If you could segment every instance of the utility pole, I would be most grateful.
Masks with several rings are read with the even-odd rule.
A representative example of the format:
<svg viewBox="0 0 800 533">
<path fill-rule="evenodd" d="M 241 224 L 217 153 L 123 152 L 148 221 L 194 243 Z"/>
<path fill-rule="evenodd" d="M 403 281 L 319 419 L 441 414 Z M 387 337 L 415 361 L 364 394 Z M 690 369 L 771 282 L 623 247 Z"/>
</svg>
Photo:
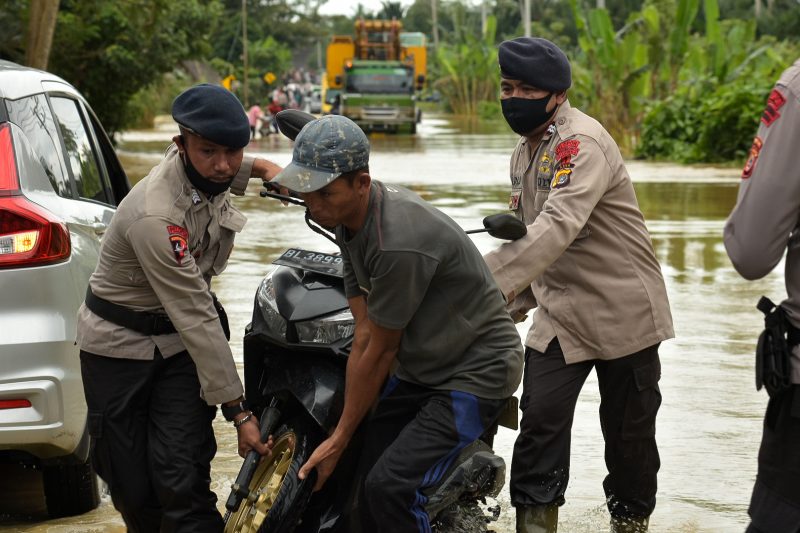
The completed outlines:
<svg viewBox="0 0 800 533">
<path fill-rule="evenodd" d="M 524 0 L 524 16 L 523 20 L 524 34 L 527 37 L 531 37 L 531 0 Z"/>
<path fill-rule="evenodd" d="M 439 44 L 438 25 L 437 0 L 431 0 L 432 12 L 432 31 L 434 43 L 434 51 L 438 50 Z"/>
<path fill-rule="evenodd" d="M 243 63 L 244 67 L 243 78 L 243 91 L 244 107 L 249 109 L 248 82 L 248 51 L 247 47 L 248 43 L 247 32 L 247 0 L 242 0 L 242 17 Z"/>
</svg>

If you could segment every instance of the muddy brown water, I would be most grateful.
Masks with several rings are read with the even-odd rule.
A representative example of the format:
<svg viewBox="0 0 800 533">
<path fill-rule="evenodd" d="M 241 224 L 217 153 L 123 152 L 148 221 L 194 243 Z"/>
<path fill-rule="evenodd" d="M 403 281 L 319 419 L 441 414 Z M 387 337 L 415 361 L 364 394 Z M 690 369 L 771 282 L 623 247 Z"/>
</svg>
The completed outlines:
<svg viewBox="0 0 800 533">
<path fill-rule="evenodd" d="M 663 402 L 657 422 L 657 437 L 662 459 L 657 506 L 651 520 L 651 532 L 742 532 L 748 521 L 746 513 L 754 477 L 766 394 L 754 391 L 753 352 L 760 320 L 754 305 L 761 294 L 783 297 L 782 265 L 763 280 L 745 283 L 735 272 L 726 256 L 721 238 L 724 221 L 736 199 L 738 170 L 632 162 L 628 166 L 667 282 L 677 337 L 661 345 Z M 481 217 L 506 209 L 508 192 L 508 160 L 516 138 L 508 133 L 468 133 L 442 118 L 426 117 L 416 136 L 372 136 L 371 174 L 382 181 L 408 186 L 467 228 L 481 227 Z M 254 294 L 272 259 L 289 246 L 328 251 L 334 246 L 305 227 L 301 209 L 258 197 L 258 184 L 252 183 L 246 197 L 235 200 L 250 220 L 237 241 L 227 272 L 215 282 L 215 289 L 226 307 L 234 334 L 232 347 L 241 371 L 242 350 L 241 333 L 250 319 Z M 571 477 L 565 504 L 560 510 L 560 531 L 582 533 L 607 531 L 608 517 L 601 483 L 604 476 L 603 441 L 598 419 L 599 398 L 595 374 L 590 375 L 578 402 L 573 429 Z M 40 473 L 11 467 L 0 474 L 0 531 L 60 532 L 124 532 L 124 526 L 105 493 L 99 509 L 81 516 L 48 521 L 40 491 Z M 125 133 L 120 144 L 123 163 L 134 182 L 158 161 L 175 127 L 168 120 L 154 130 Z M 212 487 L 223 502 L 240 465 L 234 431 L 218 417 L 215 422 L 219 451 L 212 465 Z M 291 158 L 291 143 L 274 135 L 251 144 L 251 151 L 285 165 Z M 504 511 L 492 528 L 497 532 L 513 532 L 514 516 L 506 486 L 498 499 Z M 500 428 L 495 449 L 509 464 L 516 432 Z M 493 238 L 478 233 L 474 241 L 484 253 L 498 244 Z M 527 332 L 529 321 L 518 326 L 521 334 Z"/>
</svg>

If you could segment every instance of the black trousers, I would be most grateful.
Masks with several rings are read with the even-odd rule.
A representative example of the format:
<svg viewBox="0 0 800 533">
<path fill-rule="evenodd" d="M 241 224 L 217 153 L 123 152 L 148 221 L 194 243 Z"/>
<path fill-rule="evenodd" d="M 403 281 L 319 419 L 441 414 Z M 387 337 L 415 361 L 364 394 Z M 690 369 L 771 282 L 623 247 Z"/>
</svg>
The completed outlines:
<svg viewBox="0 0 800 533">
<path fill-rule="evenodd" d="M 512 504 L 516 506 L 563 504 L 569 478 L 571 431 L 578 395 L 592 367 L 597 371 L 601 400 L 600 411 L 601 426 L 605 443 L 605 460 L 608 472 L 603 484 L 610 514 L 616 518 L 648 517 L 654 509 L 660 460 L 655 439 L 655 421 L 661 398 L 658 382 L 660 378 L 660 361 L 658 355 L 658 344 L 636 353 L 610 361 L 593 360 L 566 365 L 558 339 L 554 339 L 544 353 L 527 348 L 520 408 L 523 413 L 513 455 L 510 490 Z"/>
<path fill-rule="evenodd" d="M 89 426 L 91 437 L 91 460 L 99 476 L 108 484 L 114 506 L 121 514 L 130 532 L 220 532 L 224 529 L 222 519 L 216 508 L 216 496 L 210 489 L 210 463 L 216 452 L 216 442 L 211 424 L 217 407 L 207 405 L 200 397 L 200 386 L 195 365 L 187 351 L 164 359 L 156 349 L 155 360 L 147 361 L 105 357 L 81 351 L 81 367 L 86 399 L 89 411 Z"/>
<path fill-rule="evenodd" d="M 424 508 L 426 501 L 425 490 L 441 482 L 445 473 L 464 447 L 476 440 L 495 422 L 507 400 L 486 400 L 465 392 L 434 390 L 391 377 L 375 410 L 365 428 L 363 451 L 358 471 L 366 474 L 362 492 L 361 511 L 361 531 L 370 533 L 381 532 L 431 532 L 429 517 Z"/>
<path fill-rule="evenodd" d="M 765 416 L 762 439 L 758 459 L 758 471 L 748 513 L 752 519 L 746 533 L 800 533 L 800 385 L 795 385 L 780 397 L 770 398 Z"/>
</svg>

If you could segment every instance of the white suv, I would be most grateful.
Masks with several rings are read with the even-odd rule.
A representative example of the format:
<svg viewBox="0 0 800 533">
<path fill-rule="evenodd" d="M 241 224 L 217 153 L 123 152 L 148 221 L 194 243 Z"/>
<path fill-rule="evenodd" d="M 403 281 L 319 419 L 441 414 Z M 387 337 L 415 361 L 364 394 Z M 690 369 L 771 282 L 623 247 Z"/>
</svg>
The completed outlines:
<svg viewBox="0 0 800 533">
<path fill-rule="evenodd" d="M 131 186 L 99 121 L 76 89 L 56 76 L 0 60 L 0 463 L 16 462 L 35 466 L 43 470 L 45 497 L 50 515 L 56 517 L 83 513 L 98 506 L 97 478 L 88 459 L 90 443 L 76 337 L 76 312 L 84 297 L 90 275 L 96 266 L 101 238 L 118 204 Z"/>
</svg>

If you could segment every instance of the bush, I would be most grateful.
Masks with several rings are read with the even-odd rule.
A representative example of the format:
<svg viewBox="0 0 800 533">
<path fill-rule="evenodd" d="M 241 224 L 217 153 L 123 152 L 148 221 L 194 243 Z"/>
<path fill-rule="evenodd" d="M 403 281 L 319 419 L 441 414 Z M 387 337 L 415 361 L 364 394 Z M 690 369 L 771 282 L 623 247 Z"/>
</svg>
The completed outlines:
<svg viewBox="0 0 800 533">
<path fill-rule="evenodd" d="M 746 155 L 758 126 L 758 122 L 774 80 L 744 77 L 727 84 L 722 84 L 709 91 L 685 89 L 650 107 L 644 118 L 640 140 L 635 153 L 640 158 L 671 160 L 685 163 L 706 162 L 722 162 L 743 159 Z"/>
</svg>

